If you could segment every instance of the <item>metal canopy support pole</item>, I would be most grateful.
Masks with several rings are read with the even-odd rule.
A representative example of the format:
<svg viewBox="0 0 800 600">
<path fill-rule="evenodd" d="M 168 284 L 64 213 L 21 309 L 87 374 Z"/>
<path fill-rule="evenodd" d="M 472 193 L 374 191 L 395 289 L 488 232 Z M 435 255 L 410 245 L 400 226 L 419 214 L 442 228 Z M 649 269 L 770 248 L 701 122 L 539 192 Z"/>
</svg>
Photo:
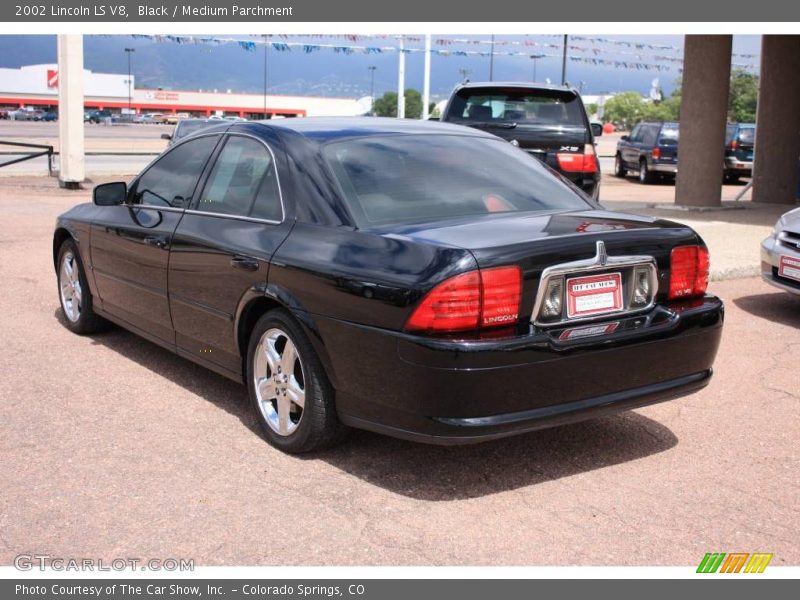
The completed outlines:
<svg viewBox="0 0 800 600">
<path fill-rule="evenodd" d="M 431 59 L 431 35 L 426 33 L 425 40 L 424 73 L 422 108 L 422 119 L 426 121 L 429 117 L 430 89 Z"/>
<path fill-rule="evenodd" d="M 60 162 L 59 171 L 59 186 L 77 190 L 85 178 L 84 136 L 83 107 L 84 99 L 83 42 L 82 35 L 68 34 L 59 34 L 57 40 L 58 65 L 59 133 Z"/>
<path fill-rule="evenodd" d="M 568 35 L 564 35 L 563 42 L 562 68 L 561 79 L 561 86 L 566 85 L 566 72 L 567 62 L 568 40 Z"/>
<path fill-rule="evenodd" d="M 401 34 L 399 42 L 398 61 L 398 81 L 397 104 L 397 118 L 405 118 L 405 98 L 404 94 L 405 82 L 405 61 L 404 38 Z"/>
</svg>

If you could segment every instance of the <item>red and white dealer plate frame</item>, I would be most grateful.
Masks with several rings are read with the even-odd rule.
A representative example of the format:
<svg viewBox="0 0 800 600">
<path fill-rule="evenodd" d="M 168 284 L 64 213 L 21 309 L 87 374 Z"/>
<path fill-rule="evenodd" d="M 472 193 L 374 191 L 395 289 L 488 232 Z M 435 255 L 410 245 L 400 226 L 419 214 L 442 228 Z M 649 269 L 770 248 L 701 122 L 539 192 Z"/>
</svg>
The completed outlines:
<svg viewBox="0 0 800 600">
<path fill-rule="evenodd" d="M 566 280 L 567 302 L 567 312 L 568 318 L 580 318 L 616 312 L 623 310 L 622 291 L 622 278 L 620 272 L 571 278 Z"/>
<path fill-rule="evenodd" d="M 780 255 L 779 272 L 779 276 L 795 280 L 800 282 L 800 259 L 785 255 Z"/>
</svg>

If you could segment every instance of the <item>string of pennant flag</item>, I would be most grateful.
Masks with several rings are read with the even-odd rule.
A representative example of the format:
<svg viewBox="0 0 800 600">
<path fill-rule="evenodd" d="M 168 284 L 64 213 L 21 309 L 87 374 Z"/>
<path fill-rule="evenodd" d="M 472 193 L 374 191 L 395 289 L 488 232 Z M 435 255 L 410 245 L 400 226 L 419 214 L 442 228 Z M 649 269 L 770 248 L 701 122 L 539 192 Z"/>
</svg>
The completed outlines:
<svg viewBox="0 0 800 600">
<path fill-rule="evenodd" d="M 595 47 L 602 44 L 633 49 L 639 51 L 634 53 L 626 53 L 616 49 L 612 52 L 635 55 L 639 55 L 644 51 L 656 51 L 660 52 L 671 51 L 679 53 L 683 53 L 683 48 L 679 46 L 622 40 L 600 37 L 569 35 L 570 40 L 590 43 L 593 47 L 589 48 L 576 45 L 569 45 L 568 49 L 584 52 L 609 52 L 609 50 Z M 460 45 L 473 45 L 480 44 L 494 46 L 532 46 L 561 50 L 562 42 L 544 42 L 527 39 L 523 40 L 451 38 L 433 38 L 432 43 L 437 46 Z M 335 38 L 346 39 L 353 42 L 365 39 L 399 39 L 400 35 L 392 34 L 314 34 L 302 37 L 321 38 Z M 744 59 L 755 59 L 759 55 L 751 53 L 734 53 L 733 57 Z M 404 40 L 411 42 L 420 42 L 424 40 L 423 36 L 403 35 Z M 547 34 L 539 37 L 561 38 L 561 35 Z M 277 37 L 289 37 L 284 34 Z"/>
<path fill-rule="evenodd" d="M 357 42 L 367 39 L 396 40 L 401 36 L 355 35 L 329 36 L 321 35 L 302 35 L 306 39 L 313 39 L 337 37 L 354 43 L 349 44 L 300 41 L 293 41 L 286 35 L 259 36 L 261 39 L 251 39 L 182 35 L 155 35 L 133 34 L 132 37 L 162 43 L 218 45 L 236 45 L 246 52 L 254 52 L 265 45 L 278 52 L 300 51 L 307 54 L 328 50 L 344 55 L 359 54 L 375 55 L 401 52 L 407 54 L 426 52 L 426 48 L 414 47 L 401 47 L 394 45 L 364 45 Z M 451 48 L 455 45 L 475 45 L 488 43 L 497 46 L 533 47 L 562 50 L 562 45 L 530 40 L 502 40 L 498 41 L 451 38 L 437 38 L 432 40 L 431 54 L 440 57 L 503 56 L 533 59 L 561 58 L 561 53 L 533 52 L 529 50 L 498 50 L 494 47 L 477 49 Z M 588 48 L 572 44 L 567 49 L 577 52 L 589 52 L 592 56 L 567 56 L 571 62 L 621 69 L 663 72 L 673 71 L 682 72 L 682 57 L 662 55 L 650 56 L 635 52 L 615 51 L 610 53 L 633 57 L 629 59 L 603 58 L 599 55 L 609 53 L 600 48 Z M 754 69 L 753 65 L 746 63 L 731 63 L 735 68 Z M 405 42 L 422 41 L 419 36 L 402 36 Z M 651 45 L 653 50 L 675 49 L 664 45 Z M 593 39 L 608 41 L 604 38 L 582 38 L 586 41 Z"/>
</svg>

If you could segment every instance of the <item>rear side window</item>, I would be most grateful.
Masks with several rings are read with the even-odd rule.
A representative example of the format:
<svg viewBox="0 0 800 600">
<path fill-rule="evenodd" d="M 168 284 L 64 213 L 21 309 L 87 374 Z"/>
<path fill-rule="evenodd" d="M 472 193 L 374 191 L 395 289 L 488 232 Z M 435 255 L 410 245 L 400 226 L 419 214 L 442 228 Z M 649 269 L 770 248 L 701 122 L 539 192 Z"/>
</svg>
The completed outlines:
<svg viewBox="0 0 800 600">
<path fill-rule="evenodd" d="M 225 144 L 214 165 L 197 207 L 200 211 L 239 216 L 246 216 L 276 221 L 282 219 L 282 213 L 276 172 L 272 156 L 263 143 L 251 138 L 239 136 L 231 136 Z"/>
<path fill-rule="evenodd" d="M 466 123 L 513 123 L 533 125 L 566 125 L 578 127 L 586 127 L 584 111 L 577 95 L 571 91 L 549 90 L 530 90 L 515 88 L 464 88 L 458 91 L 451 103 L 447 120 Z"/>
<path fill-rule="evenodd" d="M 499 139 L 448 135 L 400 135 L 369 137 L 330 143 L 323 147 L 323 153 L 340 184 L 346 201 L 360 227 L 389 223 L 418 222 L 461 216 L 477 216 L 498 213 L 585 209 L 592 206 L 582 195 L 537 159 Z"/>
<path fill-rule="evenodd" d="M 133 203 L 166 207 L 186 207 L 190 201 L 199 178 L 220 136 L 212 135 L 191 140 L 177 146 L 158 159 L 138 180 L 133 199 Z"/>
</svg>

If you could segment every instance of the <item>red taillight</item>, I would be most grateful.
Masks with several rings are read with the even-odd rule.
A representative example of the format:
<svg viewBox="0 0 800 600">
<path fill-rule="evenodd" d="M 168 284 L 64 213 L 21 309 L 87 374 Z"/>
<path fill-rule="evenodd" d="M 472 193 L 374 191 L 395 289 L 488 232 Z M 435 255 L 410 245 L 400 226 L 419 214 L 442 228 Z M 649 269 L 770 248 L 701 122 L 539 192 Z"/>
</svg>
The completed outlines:
<svg viewBox="0 0 800 600">
<path fill-rule="evenodd" d="M 708 284 L 709 270 L 709 256 L 707 248 L 703 246 L 683 246 L 674 248 L 671 253 L 669 300 L 702 296 L 705 292 Z"/>
<path fill-rule="evenodd" d="M 518 319 L 521 290 L 521 272 L 517 266 L 472 271 L 458 275 L 446 280 L 435 287 L 428 293 L 406 323 L 406 330 L 415 331 L 446 332 L 473 330 L 481 328 L 513 325 Z"/>
<path fill-rule="evenodd" d="M 657 160 L 659 159 L 661 155 L 661 151 L 659 147 L 655 147 L 652 151 L 651 155 L 653 159 Z"/>
<path fill-rule="evenodd" d="M 512 324 L 518 320 L 519 308 L 521 296 L 521 275 L 519 267 L 501 267 L 481 271 L 483 298 L 482 296 L 481 327 L 493 327 Z"/>
<path fill-rule="evenodd" d="M 592 144 L 585 144 L 583 153 L 556 153 L 559 166 L 564 172 L 596 172 L 598 169 L 596 155 Z"/>
<path fill-rule="evenodd" d="M 736 139 L 735 139 L 730 142 L 730 149 L 735 151 L 738 147 L 738 143 Z"/>
</svg>

